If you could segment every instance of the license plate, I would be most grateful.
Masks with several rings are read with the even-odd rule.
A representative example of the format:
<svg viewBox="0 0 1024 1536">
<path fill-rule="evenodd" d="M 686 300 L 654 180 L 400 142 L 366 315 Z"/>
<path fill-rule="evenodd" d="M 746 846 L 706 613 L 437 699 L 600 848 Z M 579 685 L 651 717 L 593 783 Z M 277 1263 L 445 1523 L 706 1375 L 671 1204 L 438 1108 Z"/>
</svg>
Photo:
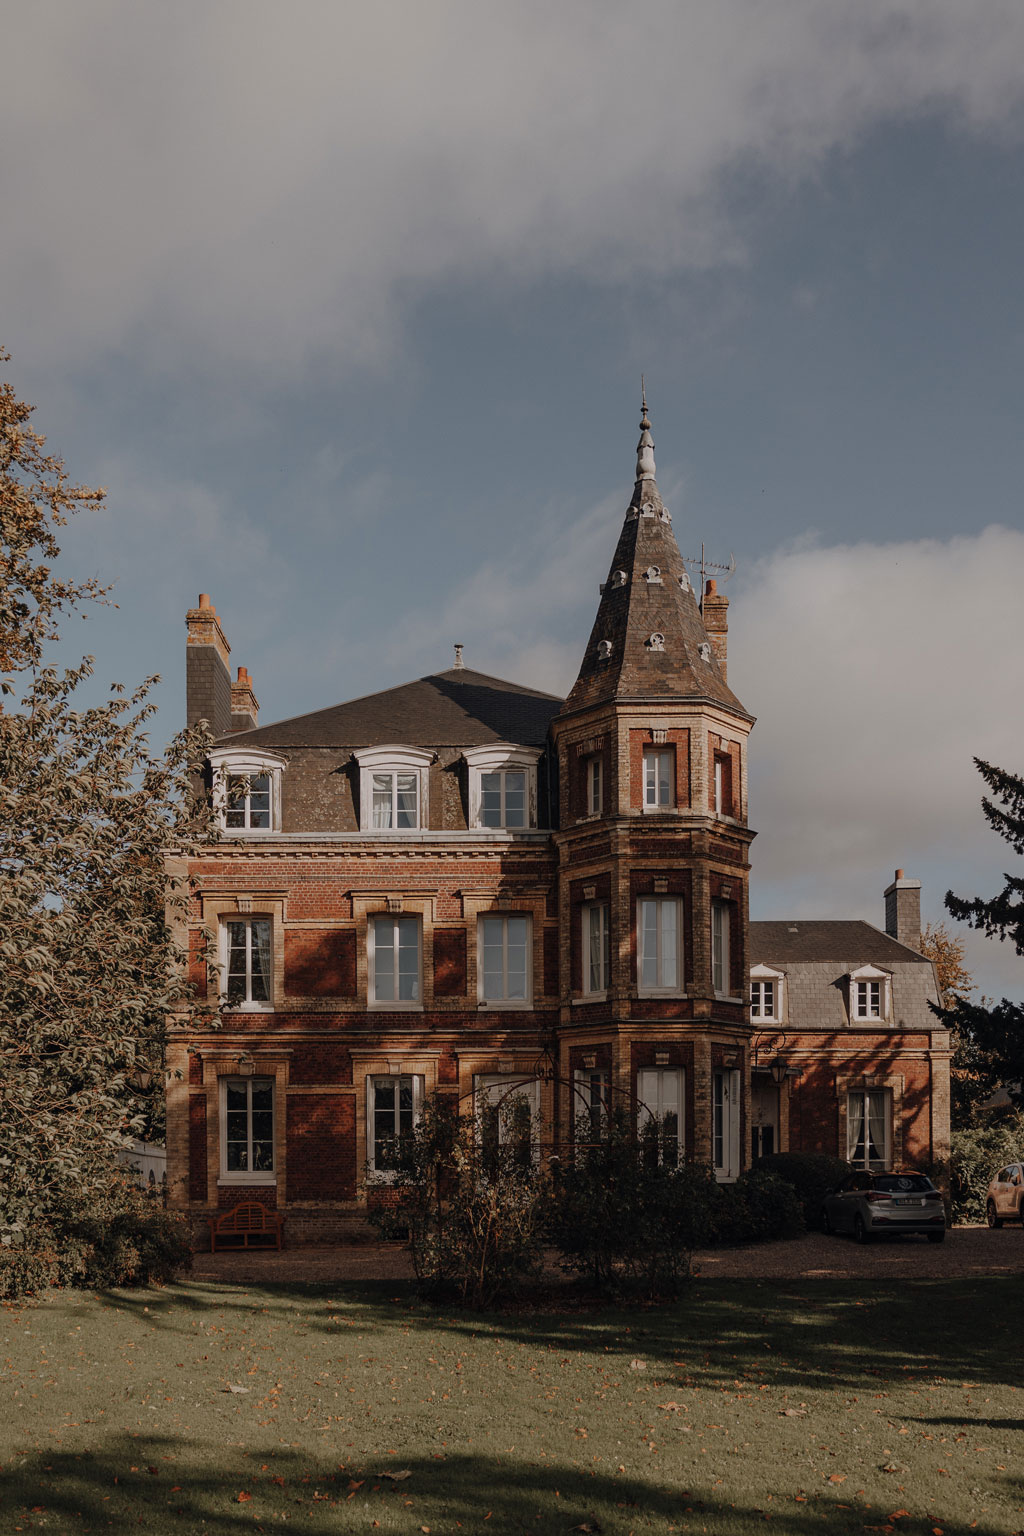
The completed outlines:
<svg viewBox="0 0 1024 1536">
<path fill-rule="evenodd" d="M 925 1202 L 924 1198 L 904 1197 L 897 1199 L 895 1203 L 902 1206 L 924 1206 Z"/>
</svg>

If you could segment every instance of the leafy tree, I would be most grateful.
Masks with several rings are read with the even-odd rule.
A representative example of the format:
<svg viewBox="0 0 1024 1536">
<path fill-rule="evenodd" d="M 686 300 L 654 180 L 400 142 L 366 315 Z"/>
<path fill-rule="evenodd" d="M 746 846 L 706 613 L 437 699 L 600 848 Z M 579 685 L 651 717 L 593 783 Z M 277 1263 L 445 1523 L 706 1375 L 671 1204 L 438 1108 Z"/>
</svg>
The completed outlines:
<svg viewBox="0 0 1024 1536">
<path fill-rule="evenodd" d="M 1024 1007 L 1004 997 L 999 1003 L 973 1002 L 968 995 L 955 994 L 953 1004 L 944 1008 L 941 1015 L 966 1045 L 969 1057 L 996 1082 L 1004 1084 L 1015 1103 L 1024 1103 Z M 1003 891 L 991 898 L 962 898 L 948 891 L 944 902 L 952 917 L 991 937 L 1012 943 L 1018 955 L 1024 955 L 1024 877 L 1005 874 Z M 976 758 L 975 763 L 991 793 L 982 799 L 984 817 L 1017 854 L 1024 854 L 1024 779 Z"/>
<path fill-rule="evenodd" d="M 151 753 L 144 728 L 153 711 L 150 679 L 128 695 L 116 684 L 108 701 L 83 707 L 77 693 L 92 671 L 91 659 L 62 672 L 42 664 L 60 614 L 101 593 L 96 584 L 57 579 L 50 564 L 58 553 L 55 531 L 75 509 L 96 507 L 102 494 L 69 484 L 60 460 L 42 454 L 43 439 L 26 425 L 30 411 L 6 384 L 0 386 L 0 661 L 8 703 L 0 711 L 0 1242 L 10 1247 L 44 1238 L 51 1247 L 89 1205 L 111 1198 L 118 1147 L 152 1119 L 162 1094 L 165 1020 L 194 1008 L 170 925 L 186 893 L 180 880 L 167 900 L 167 856 L 186 857 L 208 834 L 209 812 L 190 795 L 191 775 L 203 756 L 199 733 L 182 733 L 161 756 Z"/>
<path fill-rule="evenodd" d="M 954 1128 L 973 1124 L 985 1103 L 1000 1084 L 988 1055 L 971 1029 L 959 1015 L 959 1010 L 968 1006 L 974 989 L 973 979 L 964 962 L 964 938 L 950 933 L 944 923 L 927 923 L 922 935 L 921 952 L 935 963 L 942 1003 L 940 1015 L 950 1029 L 952 1050 L 951 1069 L 951 1117 Z"/>
<path fill-rule="evenodd" d="M 11 384 L 0 380 L 0 675 L 13 673 L 41 663 L 45 642 L 57 638 L 57 615 L 91 598 L 102 598 L 105 590 L 94 580 L 76 582 L 55 575 L 51 564 L 60 555 L 55 530 L 80 508 L 97 509 L 106 493 L 69 482 L 61 459 L 43 454 L 45 438 L 27 424 L 34 408 L 19 400 Z M 10 361 L 10 354 L 0 346 L 0 364 Z M 4 692 L 10 692 L 10 683 L 4 678 Z"/>
</svg>

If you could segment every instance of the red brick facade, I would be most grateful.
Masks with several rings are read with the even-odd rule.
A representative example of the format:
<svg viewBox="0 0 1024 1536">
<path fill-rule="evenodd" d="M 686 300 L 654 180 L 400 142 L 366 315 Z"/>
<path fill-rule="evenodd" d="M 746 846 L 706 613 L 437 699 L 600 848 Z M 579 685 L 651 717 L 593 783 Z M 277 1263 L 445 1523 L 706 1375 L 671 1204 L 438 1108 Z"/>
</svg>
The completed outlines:
<svg viewBox="0 0 1024 1536">
<path fill-rule="evenodd" d="M 865 1095 L 884 1096 L 891 1159 L 929 1163 L 948 1135 L 948 1060 L 916 1001 L 911 1031 L 902 959 L 924 964 L 901 945 L 878 971 L 888 1010 L 884 1032 L 826 1014 L 853 995 L 856 954 L 804 982 L 800 957 L 780 960 L 775 989 L 789 1011 L 776 1022 L 750 1021 L 746 752 L 752 720 L 726 684 L 725 600 L 714 596 L 711 643 L 654 481 L 639 474 L 577 682 L 566 703 L 459 668 L 276 727 L 257 727 L 251 679 L 227 729 L 227 643 L 208 599 L 189 614 L 189 718 L 220 718 L 222 734 L 211 756 L 211 779 L 261 777 L 272 786 L 266 821 L 226 833 L 192 869 L 195 894 L 187 932 L 193 985 L 220 1013 L 220 1029 L 188 1036 L 172 1029 L 168 1099 L 169 1198 L 200 1220 L 243 1197 L 278 1205 L 293 1231 L 333 1238 L 372 1200 L 387 1199 L 387 1179 L 373 1167 L 375 1140 L 393 1129 L 393 1105 L 445 1091 L 469 1109 L 495 1080 L 532 1084 L 545 1152 L 567 1141 L 582 1110 L 596 1101 L 642 1114 L 638 1079 L 680 1108 L 679 1151 L 714 1162 L 721 1179 L 735 1178 L 771 1130 L 772 1144 L 842 1153 Z M 644 752 L 672 754 L 671 803 L 644 804 Z M 765 1063 L 784 1052 L 789 1075 L 771 1091 Z M 595 810 L 586 775 L 600 763 L 600 806 Z M 219 964 L 204 964 L 205 935 L 213 935 Z M 758 958 L 774 965 L 769 934 Z"/>
</svg>

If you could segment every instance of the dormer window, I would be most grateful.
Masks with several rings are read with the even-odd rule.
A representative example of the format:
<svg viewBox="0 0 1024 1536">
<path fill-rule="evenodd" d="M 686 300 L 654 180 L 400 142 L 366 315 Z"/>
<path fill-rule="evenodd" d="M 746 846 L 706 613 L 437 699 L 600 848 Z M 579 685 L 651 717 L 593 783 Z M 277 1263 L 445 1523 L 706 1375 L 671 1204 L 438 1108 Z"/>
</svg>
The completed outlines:
<svg viewBox="0 0 1024 1536">
<path fill-rule="evenodd" d="M 214 807 L 220 826 L 230 834 L 265 833 L 281 829 L 280 804 L 281 776 L 286 766 L 285 760 L 271 754 L 229 747 L 216 749 L 210 755 L 213 784 Z"/>
<path fill-rule="evenodd" d="M 853 1022 L 888 1021 L 890 1014 L 890 992 L 891 978 L 889 973 L 872 966 L 865 966 L 849 974 L 850 999 L 850 1017 Z"/>
<path fill-rule="evenodd" d="M 428 826 L 427 813 L 428 770 L 434 755 L 424 749 L 399 745 L 359 749 L 354 754 L 360 769 L 360 825 L 362 830 L 377 833 L 404 833 Z"/>
<path fill-rule="evenodd" d="M 468 767 L 469 789 L 468 821 L 471 829 L 522 831 L 537 826 L 536 766 L 541 749 L 522 747 L 507 743 L 496 743 L 483 747 L 467 748 L 463 754 Z"/>
<path fill-rule="evenodd" d="M 783 1017 L 783 997 L 784 973 L 762 964 L 752 968 L 750 974 L 750 1016 L 752 1022 L 780 1022 Z"/>
</svg>

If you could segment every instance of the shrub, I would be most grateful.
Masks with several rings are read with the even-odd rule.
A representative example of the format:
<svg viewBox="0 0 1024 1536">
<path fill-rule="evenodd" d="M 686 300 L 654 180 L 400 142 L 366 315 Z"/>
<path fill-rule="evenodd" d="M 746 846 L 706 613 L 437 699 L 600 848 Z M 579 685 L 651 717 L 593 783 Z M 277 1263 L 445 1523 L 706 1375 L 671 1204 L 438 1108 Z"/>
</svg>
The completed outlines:
<svg viewBox="0 0 1024 1536">
<path fill-rule="evenodd" d="M 426 1105 L 420 1124 L 393 1144 L 386 1200 L 371 1205 L 367 1215 L 383 1236 L 407 1239 L 421 1293 L 431 1297 L 454 1296 L 470 1306 L 483 1306 L 514 1294 L 542 1264 L 541 1199 L 543 1180 L 533 1158 L 534 1130 L 528 1103 L 523 1095 L 514 1096 L 474 1117 L 460 1117 L 457 1103 L 441 1096 Z"/>
<path fill-rule="evenodd" d="M 772 1174 L 784 1180 L 793 1187 L 802 1206 L 804 1222 L 808 1228 L 820 1228 L 823 1200 L 851 1170 L 851 1165 L 843 1159 L 826 1154 L 787 1152 L 767 1155 L 758 1161 L 756 1170 Z"/>
<path fill-rule="evenodd" d="M 690 1276 L 693 1251 L 709 1239 L 717 1195 L 713 1175 L 706 1165 L 688 1162 L 675 1166 L 658 1157 L 662 1139 L 652 1122 L 638 1139 L 633 1135 L 628 1115 L 616 1112 L 607 1118 L 600 1141 L 578 1146 L 554 1175 L 547 1216 L 551 1242 L 560 1252 L 565 1269 L 587 1276 L 597 1289 L 638 1291 L 650 1297 L 673 1292 Z"/>
<path fill-rule="evenodd" d="M 171 1280 L 177 1270 L 191 1265 L 191 1250 L 186 1218 L 165 1210 L 159 1193 L 150 1194 L 120 1174 L 115 1176 L 102 1196 L 86 1205 L 78 1203 L 51 1213 L 48 1220 L 8 1229 L 0 1246 L 0 1297 L 11 1298 L 64 1286 L 99 1288 L 140 1285 Z"/>
<path fill-rule="evenodd" d="M 1008 1108 L 994 1114 L 982 1124 L 952 1131 L 949 1168 L 952 1220 L 961 1222 L 984 1221 L 986 1192 L 993 1175 L 1007 1162 L 1020 1161 L 1024 1153 L 1024 1112 Z"/>
<path fill-rule="evenodd" d="M 760 1163 L 730 1184 L 718 1186 L 718 1198 L 712 1234 L 712 1244 L 734 1245 L 793 1238 L 805 1230 L 805 1225 L 800 1200 L 793 1185 L 785 1179 L 767 1170 Z"/>
</svg>

